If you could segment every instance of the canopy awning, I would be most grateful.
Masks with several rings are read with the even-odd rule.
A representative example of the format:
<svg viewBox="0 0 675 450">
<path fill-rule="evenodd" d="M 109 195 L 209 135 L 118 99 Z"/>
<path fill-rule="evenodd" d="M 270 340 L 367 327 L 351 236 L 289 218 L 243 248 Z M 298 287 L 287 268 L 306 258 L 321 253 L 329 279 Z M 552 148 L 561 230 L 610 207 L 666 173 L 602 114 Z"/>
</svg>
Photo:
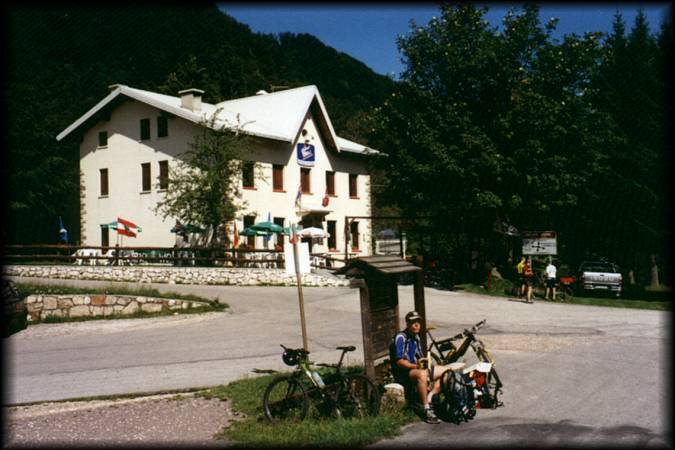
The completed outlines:
<svg viewBox="0 0 675 450">
<path fill-rule="evenodd" d="M 296 214 L 302 216 L 310 214 L 326 215 L 332 213 L 333 211 L 330 207 L 325 207 L 320 204 L 305 203 L 301 202 L 297 211 L 296 210 Z"/>
</svg>

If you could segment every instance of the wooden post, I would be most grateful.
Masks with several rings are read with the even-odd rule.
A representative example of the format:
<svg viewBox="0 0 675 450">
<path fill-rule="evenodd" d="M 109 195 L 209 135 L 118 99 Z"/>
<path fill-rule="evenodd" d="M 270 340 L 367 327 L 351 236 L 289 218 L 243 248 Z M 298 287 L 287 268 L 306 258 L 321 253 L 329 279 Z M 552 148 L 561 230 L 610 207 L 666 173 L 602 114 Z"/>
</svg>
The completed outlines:
<svg viewBox="0 0 675 450">
<path fill-rule="evenodd" d="M 293 247 L 294 261 L 296 276 L 298 291 L 300 312 L 301 318 L 302 337 L 303 341 L 303 347 L 305 351 L 309 351 L 304 310 L 304 303 L 300 270 L 299 259 L 299 253 L 297 245 L 298 237 L 296 230 L 294 225 L 292 226 L 293 242 Z"/>
<path fill-rule="evenodd" d="M 402 228 L 400 224 L 400 222 L 398 226 L 399 240 L 399 244 L 400 256 L 403 260 L 405 257 L 404 253 L 403 238 Z"/>
<path fill-rule="evenodd" d="M 364 280 L 360 280 L 359 288 L 360 294 L 361 316 L 364 352 L 364 364 L 366 375 L 372 379 L 375 379 L 374 357 L 373 353 L 372 342 L 371 317 L 369 294 L 368 287 Z"/>
<path fill-rule="evenodd" d="M 414 291 L 414 301 L 415 309 L 422 317 L 422 332 L 420 332 L 420 338 L 423 350 L 423 354 L 427 353 L 426 320 L 424 290 L 424 272 L 422 270 L 416 272 L 415 276 Z"/>
</svg>

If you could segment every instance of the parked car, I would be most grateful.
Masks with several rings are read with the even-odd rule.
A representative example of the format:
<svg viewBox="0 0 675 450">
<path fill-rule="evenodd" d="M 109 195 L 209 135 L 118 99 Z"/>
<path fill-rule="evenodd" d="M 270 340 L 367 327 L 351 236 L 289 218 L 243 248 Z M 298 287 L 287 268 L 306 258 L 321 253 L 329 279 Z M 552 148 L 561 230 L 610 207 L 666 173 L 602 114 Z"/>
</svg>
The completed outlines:
<svg viewBox="0 0 675 450">
<path fill-rule="evenodd" d="M 623 287 L 623 279 L 618 266 L 614 263 L 603 261 L 585 261 L 580 264 L 577 278 L 578 282 L 577 287 L 580 294 L 585 293 L 590 291 L 610 293 L 618 297 L 621 295 Z"/>
</svg>

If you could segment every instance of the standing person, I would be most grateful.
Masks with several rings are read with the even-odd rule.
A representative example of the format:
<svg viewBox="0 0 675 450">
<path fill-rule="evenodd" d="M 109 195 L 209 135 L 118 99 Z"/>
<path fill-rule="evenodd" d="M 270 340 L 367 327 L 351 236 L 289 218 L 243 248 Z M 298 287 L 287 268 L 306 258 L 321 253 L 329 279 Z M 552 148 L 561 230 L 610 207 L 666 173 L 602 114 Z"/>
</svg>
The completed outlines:
<svg viewBox="0 0 675 450">
<path fill-rule="evenodd" d="M 526 292 L 526 296 L 527 298 L 526 303 L 533 303 L 532 298 L 532 289 L 534 281 L 534 273 L 532 267 L 532 261 L 531 256 L 528 256 L 525 264 L 523 268 L 523 277 L 525 282 Z"/>
<path fill-rule="evenodd" d="M 411 311 L 405 315 L 406 329 L 396 334 L 390 347 L 390 358 L 393 376 L 396 382 L 403 385 L 405 389 L 415 388 L 420 402 L 424 409 L 424 421 L 431 424 L 440 423 L 431 406 L 433 396 L 440 392 L 440 378 L 445 371 L 450 369 L 446 366 L 435 366 L 430 369 L 428 359 L 423 357 L 419 335 L 422 327 L 422 317 L 417 311 Z M 429 379 L 433 383 L 430 389 L 429 385 Z"/>
<path fill-rule="evenodd" d="M 518 280 L 520 284 L 518 291 L 518 295 L 521 299 L 525 294 L 525 289 L 526 285 L 523 272 L 526 262 L 526 258 L 523 254 L 520 261 L 516 267 L 518 276 Z"/>
<path fill-rule="evenodd" d="M 556 287 L 557 279 L 556 281 L 557 269 L 553 264 L 551 258 L 549 258 L 549 262 L 545 269 L 546 273 L 546 286 L 545 299 L 549 297 L 549 291 L 551 294 L 550 299 L 555 301 Z"/>
</svg>

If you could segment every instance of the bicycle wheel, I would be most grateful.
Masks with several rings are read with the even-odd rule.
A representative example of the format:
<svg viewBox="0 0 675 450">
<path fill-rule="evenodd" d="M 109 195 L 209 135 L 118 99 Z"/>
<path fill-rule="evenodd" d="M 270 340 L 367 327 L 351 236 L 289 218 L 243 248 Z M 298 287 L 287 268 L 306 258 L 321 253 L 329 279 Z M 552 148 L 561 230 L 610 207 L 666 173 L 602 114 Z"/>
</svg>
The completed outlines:
<svg viewBox="0 0 675 450">
<path fill-rule="evenodd" d="M 465 375 L 451 371 L 445 371 L 441 378 L 441 390 L 438 395 L 434 397 L 434 409 L 436 413 L 442 420 L 457 423 L 469 420 L 475 416 L 475 403 L 471 381 Z"/>
<path fill-rule="evenodd" d="M 379 411 L 380 401 L 380 395 L 377 388 L 369 377 L 359 374 L 354 375 L 349 375 L 345 377 L 344 384 L 338 398 L 338 406 L 342 412 L 343 418 L 360 418 L 377 415 Z"/>
<path fill-rule="evenodd" d="M 560 288 L 560 291 L 562 295 L 562 297 L 561 297 L 563 301 L 569 301 L 573 299 L 574 294 L 574 290 L 569 286 L 565 286 Z"/>
<path fill-rule="evenodd" d="M 281 420 L 286 420 L 299 421 L 303 420 L 307 412 L 309 404 L 309 400 L 305 389 L 295 377 L 291 376 L 287 376 L 274 379 L 268 386 L 265 391 L 263 398 L 263 407 L 265 416 L 269 421 L 274 422 Z"/>
<path fill-rule="evenodd" d="M 484 393 L 483 398 L 486 403 L 485 406 L 494 409 L 503 404 L 498 397 L 501 392 L 502 383 L 498 375 L 496 370 L 494 368 L 487 374 L 486 381 L 484 388 Z"/>
</svg>

